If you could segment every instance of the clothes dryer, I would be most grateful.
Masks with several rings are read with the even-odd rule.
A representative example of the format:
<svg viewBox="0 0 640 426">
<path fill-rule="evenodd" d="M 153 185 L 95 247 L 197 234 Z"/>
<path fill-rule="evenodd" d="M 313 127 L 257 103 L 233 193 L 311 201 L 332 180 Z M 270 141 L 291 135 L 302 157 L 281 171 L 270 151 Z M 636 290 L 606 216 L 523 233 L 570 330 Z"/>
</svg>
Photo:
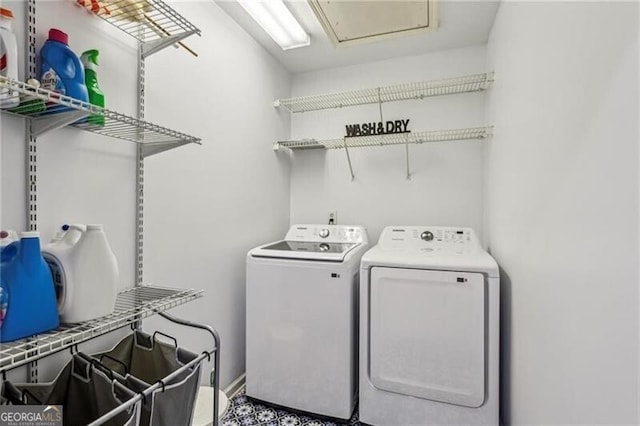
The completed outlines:
<svg viewBox="0 0 640 426">
<path fill-rule="evenodd" d="M 469 228 L 417 226 L 392 226 L 384 229 L 377 244 L 362 257 L 360 283 L 360 374 L 359 415 L 362 422 L 374 425 L 417 425 L 454 424 L 499 425 L 499 271 L 496 262 L 482 247 L 473 230 Z"/>
</svg>

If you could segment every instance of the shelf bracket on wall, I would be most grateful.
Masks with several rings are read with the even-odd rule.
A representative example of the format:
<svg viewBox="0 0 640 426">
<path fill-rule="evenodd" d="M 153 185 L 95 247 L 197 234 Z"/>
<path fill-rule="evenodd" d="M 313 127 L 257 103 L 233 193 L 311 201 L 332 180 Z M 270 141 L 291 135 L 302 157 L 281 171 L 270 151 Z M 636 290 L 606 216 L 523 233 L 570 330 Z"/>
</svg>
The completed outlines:
<svg viewBox="0 0 640 426">
<path fill-rule="evenodd" d="M 27 186 L 26 190 L 27 200 L 27 224 L 29 231 L 37 231 L 37 140 L 33 128 L 33 123 L 28 123 L 25 127 L 26 135 L 26 182 Z M 26 33 L 28 39 L 26 46 L 25 74 L 28 78 L 37 76 L 36 64 L 36 0 L 28 0 L 26 7 L 27 7 Z M 32 383 L 38 383 L 38 364 L 35 360 L 29 363 L 27 369 L 28 381 Z"/>
<path fill-rule="evenodd" d="M 37 117 L 32 119 L 32 132 L 35 137 L 41 136 L 47 132 L 61 128 L 73 123 L 89 115 L 90 112 L 79 110 L 66 111 L 68 112 L 53 113 L 49 115 Z"/>
<path fill-rule="evenodd" d="M 142 46 L 142 50 L 141 54 L 143 59 L 145 59 L 153 54 L 190 36 L 197 33 L 197 31 L 191 31 L 183 33 L 172 35 L 152 41 L 144 43 Z"/>
<path fill-rule="evenodd" d="M 378 94 L 378 101 L 380 118 L 380 122 L 384 124 L 383 114 L 382 107 L 381 89 L 380 86 L 377 90 Z"/>
<path fill-rule="evenodd" d="M 169 142 L 149 143 L 142 146 L 142 155 L 143 159 L 162 152 L 185 145 L 189 144 L 191 142 L 181 141 L 176 141 L 174 142 Z"/>
<path fill-rule="evenodd" d="M 405 137 L 405 144 L 406 164 L 406 178 L 407 180 L 411 180 L 410 168 L 409 155 L 409 141 L 408 132 Z"/>
<path fill-rule="evenodd" d="M 351 178 L 351 181 L 353 181 L 355 177 L 354 175 L 351 161 L 348 147 L 346 138 L 347 137 L 343 138 L 344 146 L 348 164 Z"/>
</svg>

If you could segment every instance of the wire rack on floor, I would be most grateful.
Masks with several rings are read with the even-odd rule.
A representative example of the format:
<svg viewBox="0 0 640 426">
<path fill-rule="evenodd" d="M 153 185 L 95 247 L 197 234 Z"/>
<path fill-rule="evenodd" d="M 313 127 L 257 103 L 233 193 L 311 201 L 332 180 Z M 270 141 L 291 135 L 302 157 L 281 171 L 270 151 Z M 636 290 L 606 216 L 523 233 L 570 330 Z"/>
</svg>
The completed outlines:
<svg viewBox="0 0 640 426">
<path fill-rule="evenodd" d="M 494 79 L 493 73 L 483 73 L 447 79 L 409 83 L 376 88 L 371 88 L 345 92 L 315 95 L 276 100 L 274 106 L 283 107 L 293 113 L 335 108 L 339 108 L 360 105 L 382 103 L 414 99 L 422 99 L 428 97 L 480 91 L 486 90 Z"/>
<path fill-rule="evenodd" d="M 145 157 L 150 155 L 190 143 L 201 144 L 201 139 L 164 127 L 128 116 L 108 109 L 95 106 L 85 102 L 19 81 L 0 76 L 0 91 L 6 91 L 18 93 L 21 99 L 20 105 L 14 108 L 1 110 L 4 112 L 25 117 L 31 120 L 32 131 L 36 137 L 49 131 L 69 125 L 73 127 L 98 134 L 144 145 Z"/>
<path fill-rule="evenodd" d="M 118 295 L 113 314 L 93 320 L 74 324 L 64 324 L 58 329 L 29 338 L 7 343 L 0 344 L 0 371 L 4 371 L 18 367 L 107 333 L 133 324 L 137 321 L 202 297 L 202 290 L 186 289 L 178 289 L 147 285 L 122 291 Z"/>
<path fill-rule="evenodd" d="M 433 131 L 412 132 L 393 134 L 386 134 L 370 136 L 364 136 L 324 140 L 309 139 L 289 141 L 282 141 L 278 142 L 274 145 L 274 149 L 287 148 L 293 150 L 318 149 L 330 149 L 351 148 L 394 145 L 415 144 L 433 142 L 463 140 L 478 139 L 484 139 L 490 137 L 492 133 L 492 127 L 476 127 L 474 128 L 441 130 Z"/>
<path fill-rule="evenodd" d="M 108 3 L 103 7 L 95 7 L 93 11 L 97 15 L 119 29 L 138 40 L 143 45 L 143 56 L 147 56 L 194 34 L 200 35 L 201 31 L 194 25 L 161 0 L 116 0 Z"/>
</svg>

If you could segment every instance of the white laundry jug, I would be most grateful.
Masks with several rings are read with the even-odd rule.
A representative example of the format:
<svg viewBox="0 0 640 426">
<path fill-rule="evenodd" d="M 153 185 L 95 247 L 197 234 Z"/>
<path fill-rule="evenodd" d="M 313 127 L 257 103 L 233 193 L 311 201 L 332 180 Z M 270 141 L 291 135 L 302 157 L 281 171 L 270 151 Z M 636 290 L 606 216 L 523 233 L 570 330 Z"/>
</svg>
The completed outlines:
<svg viewBox="0 0 640 426">
<path fill-rule="evenodd" d="M 13 13 L 8 9 L 0 7 L 0 75 L 12 79 L 18 80 L 18 62 L 17 43 L 16 38 L 12 30 Z M 18 106 L 20 102 L 19 94 L 5 87 L 0 89 L 0 108 L 12 108 Z"/>
<path fill-rule="evenodd" d="M 63 232 L 58 234 L 43 250 L 43 255 L 51 270 L 56 288 L 60 318 L 62 323 L 74 323 L 93 319 L 111 314 L 114 308 L 117 292 L 119 274 L 116 258 L 109 245 L 102 225 L 83 225 L 73 224 L 63 226 Z"/>
</svg>

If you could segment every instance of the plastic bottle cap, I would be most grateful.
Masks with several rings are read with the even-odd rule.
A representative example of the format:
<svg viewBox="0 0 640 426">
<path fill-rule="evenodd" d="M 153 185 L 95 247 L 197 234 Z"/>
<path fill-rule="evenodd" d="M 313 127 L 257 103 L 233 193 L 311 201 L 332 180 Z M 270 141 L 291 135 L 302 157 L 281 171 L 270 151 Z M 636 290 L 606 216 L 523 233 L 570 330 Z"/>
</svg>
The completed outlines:
<svg viewBox="0 0 640 426">
<path fill-rule="evenodd" d="M 21 232 L 21 238 L 39 238 L 40 236 L 39 232 L 35 231 L 28 231 L 26 232 Z"/>
<path fill-rule="evenodd" d="M 69 38 L 67 34 L 64 32 L 60 30 L 53 28 L 49 29 L 49 34 L 48 39 L 62 43 L 66 45 L 68 45 Z"/>
<path fill-rule="evenodd" d="M 103 225 L 101 224 L 88 224 L 87 226 L 87 230 L 103 230 Z"/>
<path fill-rule="evenodd" d="M 4 8 L 0 8 L 0 15 L 7 18 L 13 19 L 13 14 L 11 10 Z"/>
</svg>

